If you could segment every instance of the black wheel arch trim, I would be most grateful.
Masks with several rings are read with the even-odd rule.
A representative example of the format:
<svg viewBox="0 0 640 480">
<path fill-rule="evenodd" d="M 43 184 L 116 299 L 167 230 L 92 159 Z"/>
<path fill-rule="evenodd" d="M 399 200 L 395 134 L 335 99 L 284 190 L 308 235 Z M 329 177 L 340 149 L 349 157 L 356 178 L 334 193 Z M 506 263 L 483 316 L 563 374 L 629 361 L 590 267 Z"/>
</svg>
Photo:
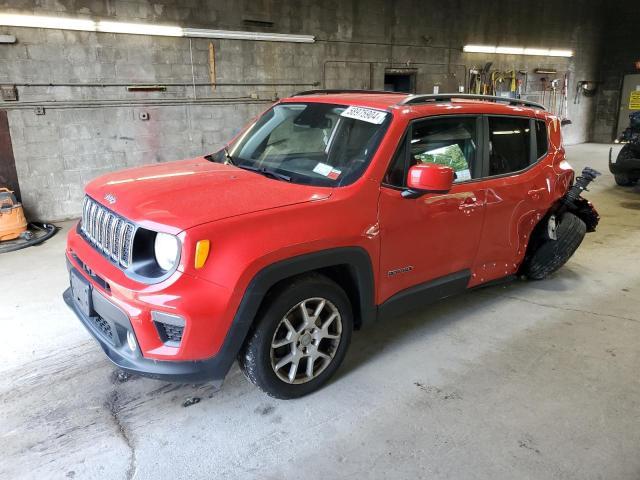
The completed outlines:
<svg viewBox="0 0 640 480">
<path fill-rule="evenodd" d="M 268 265 L 258 272 L 250 282 L 244 294 L 222 346 L 215 357 L 228 364 L 227 370 L 231 367 L 241 349 L 263 301 L 270 289 L 278 283 L 291 277 L 332 267 L 347 266 L 357 286 L 359 320 L 362 325 L 372 322 L 376 317 L 375 292 L 373 266 L 368 252 L 363 247 L 339 247 L 296 256 Z"/>
</svg>

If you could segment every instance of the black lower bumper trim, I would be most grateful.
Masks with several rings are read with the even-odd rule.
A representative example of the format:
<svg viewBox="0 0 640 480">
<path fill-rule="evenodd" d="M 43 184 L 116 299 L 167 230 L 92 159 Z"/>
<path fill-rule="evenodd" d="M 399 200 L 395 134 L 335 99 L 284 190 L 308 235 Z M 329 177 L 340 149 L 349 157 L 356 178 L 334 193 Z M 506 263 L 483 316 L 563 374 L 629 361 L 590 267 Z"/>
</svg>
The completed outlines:
<svg viewBox="0 0 640 480">
<path fill-rule="evenodd" d="M 611 148 L 609 158 L 609 169 L 612 174 L 624 174 L 636 176 L 640 176 L 640 148 L 629 145 L 625 145 L 614 162 L 612 156 L 613 152 Z"/>
<path fill-rule="evenodd" d="M 629 174 L 636 175 L 640 176 L 640 161 L 632 163 L 614 163 L 610 164 L 610 168 L 609 169 L 611 173 L 616 174 Z"/>
<path fill-rule="evenodd" d="M 93 317 L 87 316 L 75 302 L 70 287 L 62 294 L 65 302 L 100 345 L 109 359 L 119 368 L 127 372 L 164 381 L 180 383 L 200 383 L 211 382 L 217 385 L 221 384 L 229 368 L 229 362 L 224 359 L 217 357 L 199 361 L 158 361 L 142 357 L 139 352 L 125 352 L 129 348 L 126 343 L 119 346 L 109 342 L 99 330 Z M 115 316 L 115 318 L 105 318 L 109 322 L 116 322 L 120 328 L 123 322 Z M 93 292 L 94 297 L 101 294 Z"/>
</svg>

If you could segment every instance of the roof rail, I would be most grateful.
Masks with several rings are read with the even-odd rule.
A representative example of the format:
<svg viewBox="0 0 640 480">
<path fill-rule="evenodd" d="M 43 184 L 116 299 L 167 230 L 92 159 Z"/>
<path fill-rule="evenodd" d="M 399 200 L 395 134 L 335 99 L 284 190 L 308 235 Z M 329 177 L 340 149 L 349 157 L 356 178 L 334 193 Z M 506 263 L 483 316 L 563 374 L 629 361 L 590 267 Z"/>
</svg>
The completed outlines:
<svg viewBox="0 0 640 480">
<path fill-rule="evenodd" d="M 314 89 L 312 90 L 302 91 L 294 94 L 293 97 L 300 96 L 312 95 L 321 94 L 340 94 L 344 93 L 365 94 L 402 94 L 402 92 L 398 92 L 379 90 L 348 89 Z"/>
<path fill-rule="evenodd" d="M 506 97 L 472 94 L 462 94 L 452 93 L 450 94 L 430 94 L 410 95 L 398 103 L 397 105 L 412 105 L 431 102 L 448 102 L 454 99 L 473 100 L 479 100 L 500 103 L 506 103 L 510 105 L 518 105 L 531 107 L 546 110 L 546 108 L 541 104 L 531 101 Z"/>
</svg>

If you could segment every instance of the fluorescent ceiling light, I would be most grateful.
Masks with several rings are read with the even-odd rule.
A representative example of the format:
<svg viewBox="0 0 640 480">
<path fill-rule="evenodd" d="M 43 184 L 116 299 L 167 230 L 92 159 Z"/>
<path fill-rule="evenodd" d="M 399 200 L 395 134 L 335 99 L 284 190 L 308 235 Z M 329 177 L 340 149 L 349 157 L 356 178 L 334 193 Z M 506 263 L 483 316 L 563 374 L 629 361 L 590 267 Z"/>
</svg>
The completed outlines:
<svg viewBox="0 0 640 480">
<path fill-rule="evenodd" d="M 528 48 L 514 47 L 503 47 L 479 45 L 465 45 L 462 51 L 469 53 L 478 53 L 501 54 L 523 55 L 540 56 L 563 57 L 569 58 L 573 56 L 573 51 L 569 50 L 553 49 Z"/>
<path fill-rule="evenodd" d="M 57 29 L 85 31 L 95 31 L 95 24 L 94 20 L 77 19 L 61 17 L 37 16 L 27 15 L 0 14 L 0 25 L 7 26 L 42 28 Z"/>
<path fill-rule="evenodd" d="M 466 45 L 463 49 L 464 52 L 475 53 L 496 53 L 496 49 L 497 47 L 488 46 L 472 45 Z"/>
<path fill-rule="evenodd" d="M 516 54 L 520 55 L 524 53 L 524 48 L 512 47 L 497 47 L 496 49 L 496 53 L 501 54 Z"/>
<path fill-rule="evenodd" d="M 548 56 L 562 57 L 572 57 L 573 55 L 573 51 L 569 50 L 549 50 Z"/>
<path fill-rule="evenodd" d="M 182 28 L 177 26 L 168 26 L 148 24 L 129 23 L 108 21 L 97 21 L 96 31 L 100 32 L 133 34 L 159 36 L 167 36 L 180 37 L 184 36 Z"/>
<path fill-rule="evenodd" d="M 524 50 L 524 54 L 526 55 L 541 56 L 547 56 L 549 51 L 548 49 L 528 48 Z"/>
<path fill-rule="evenodd" d="M 78 19 L 63 17 L 5 14 L 0 12 L 0 26 L 6 26 L 53 29 L 111 33 L 131 34 L 155 36 L 186 37 L 202 38 L 284 42 L 307 43 L 315 43 L 315 36 L 309 35 L 252 32 L 220 30 L 185 28 L 178 26 L 132 23 L 102 20 Z"/>
</svg>

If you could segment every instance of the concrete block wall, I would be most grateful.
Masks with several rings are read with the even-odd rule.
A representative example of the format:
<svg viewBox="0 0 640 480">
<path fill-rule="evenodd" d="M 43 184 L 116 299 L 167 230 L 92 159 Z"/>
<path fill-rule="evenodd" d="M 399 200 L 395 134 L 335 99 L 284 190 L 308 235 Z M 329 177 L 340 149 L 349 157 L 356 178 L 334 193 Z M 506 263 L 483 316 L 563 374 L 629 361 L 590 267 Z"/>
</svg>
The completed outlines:
<svg viewBox="0 0 640 480">
<path fill-rule="evenodd" d="M 640 2 L 634 1 L 612 2 L 611 7 L 606 11 L 602 50 L 598 79 L 598 91 L 596 99 L 595 117 L 593 137 L 593 141 L 606 143 L 610 142 L 616 137 L 618 117 L 620 109 L 621 93 L 623 79 L 626 74 L 639 74 L 640 70 L 636 67 L 635 63 L 640 61 L 640 53 L 638 37 L 637 23 L 640 18 Z"/>
<path fill-rule="evenodd" d="M 114 170 L 146 164 L 192 157 L 215 151 L 236 133 L 239 127 L 258 113 L 262 106 L 254 104 L 230 105 L 195 105 L 76 108 L 47 110 L 46 115 L 35 115 L 32 109 L 12 110 L 9 116 L 17 168 L 23 201 L 31 218 L 60 219 L 78 216 L 84 185 L 97 176 Z M 140 113 L 148 113 L 149 121 L 140 120 Z"/>
<path fill-rule="evenodd" d="M 571 0 L 560 4 L 554 1 L 496 0 L 490 8 L 478 1 L 437 2 L 433 0 L 286 0 L 241 0 L 237 2 L 194 0 L 40 0 L 0 1 L 0 11 L 176 25 L 187 27 L 269 31 L 316 35 L 316 43 L 304 44 L 177 38 L 0 27 L 0 32 L 15 35 L 19 43 L 0 46 L 0 84 L 52 83 L 56 86 L 19 86 L 20 102 L 0 102 L 0 109 L 8 110 L 17 169 L 24 202 L 31 219 L 55 220 L 79 215 L 83 185 L 94 177 L 116 169 L 210 153 L 232 137 L 248 120 L 267 107 L 273 96 L 285 96 L 318 83 L 325 87 L 383 88 L 385 68 L 416 68 L 418 91 L 430 92 L 435 82 L 455 91 L 459 83 L 465 83 L 467 68 L 491 61 L 501 70 L 552 68 L 571 72 L 571 83 L 596 74 L 601 25 L 595 8 L 600 0 Z M 573 49 L 577 54 L 573 59 L 465 54 L 460 49 L 466 43 Z M 589 140 L 595 100 L 570 105 L 570 116 L 575 123 L 565 131 L 567 144 Z M 77 83 L 137 83 L 186 83 L 182 86 L 168 86 L 165 92 L 128 92 L 124 86 L 81 86 Z M 241 86 L 192 86 L 210 82 L 209 43 L 215 47 L 216 82 L 261 84 Z M 45 115 L 35 115 L 34 106 L 45 106 Z M 255 22 L 273 22 L 273 27 L 255 27 Z M 142 112 L 150 114 L 147 121 L 139 119 Z"/>
</svg>

